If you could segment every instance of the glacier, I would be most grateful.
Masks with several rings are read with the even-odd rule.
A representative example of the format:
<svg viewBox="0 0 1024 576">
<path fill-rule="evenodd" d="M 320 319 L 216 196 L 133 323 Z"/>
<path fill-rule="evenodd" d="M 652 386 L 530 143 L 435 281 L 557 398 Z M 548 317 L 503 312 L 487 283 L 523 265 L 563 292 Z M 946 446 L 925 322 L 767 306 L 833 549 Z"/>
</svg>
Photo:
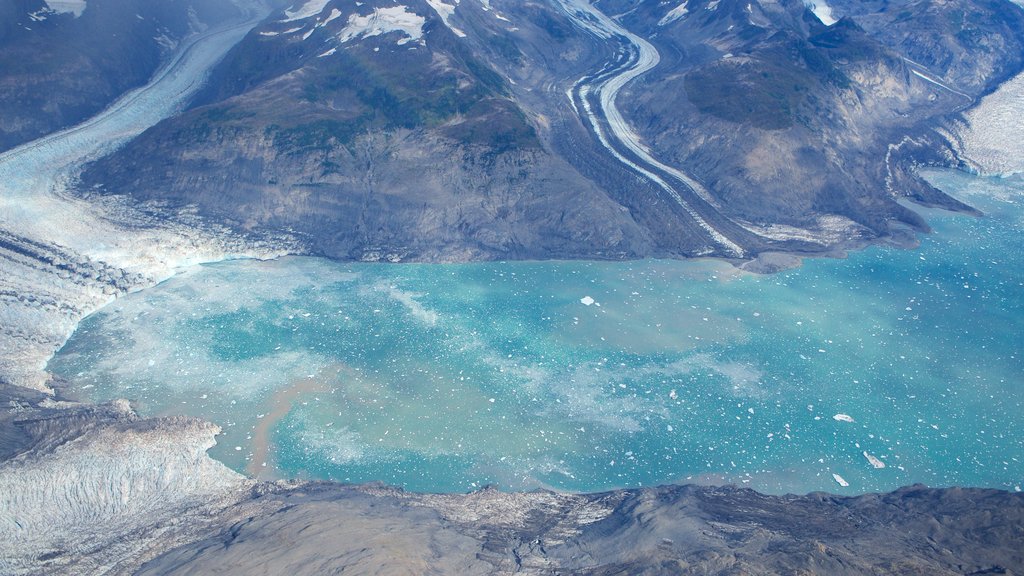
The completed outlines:
<svg viewBox="0 0 1024 576">
<path fill-rule="evenodd" d="M 962 119 L 953 123 L 946 131 L 946 135 L 957 147 L 959 155 L 971 169 L 982 174 L 999 175 L 1008 175 L 1024 173 L 1024 73 L 1008 81 L 991 94 L 983 98 L 980 104 L 964 113 Z"/>
<path fill-rule="evenodd" d="M 219 226 L 206 226 L 187 211 L 169 215 L 116 198 L 89 201 L 67 193 L 82 165 L 112 151 L 146 129 L 181 109 L 220 58 L 269 12 L 261 3 L 250 4 L 244 20 L 200 33 L 185 42 L 148 84 L 128 93 L 98 115 L 81 124 L 0 154 L 0 347 L 9 352 L 0 361 L 0 381 L 46 391 L 45 362 L 64 341 L 81 318 L 121 294 L 152 285 L 189 265 L 238 257 L 273 257 L 289 251 L 235 236 Z"/>
</svg>

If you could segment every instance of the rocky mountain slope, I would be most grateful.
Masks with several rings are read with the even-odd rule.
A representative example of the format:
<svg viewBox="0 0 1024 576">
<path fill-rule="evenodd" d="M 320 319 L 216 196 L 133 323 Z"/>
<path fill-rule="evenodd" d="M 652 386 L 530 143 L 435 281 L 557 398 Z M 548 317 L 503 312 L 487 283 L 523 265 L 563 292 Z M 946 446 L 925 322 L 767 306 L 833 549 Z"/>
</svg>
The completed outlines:
<svg viewBox="0 0 1024 576">
<path fill-rule="evenodd" d="M 630 93 L 632 120 L 655 152 L 675 164 L 687 167 L 715 193 L 727 215 L 770 237 L 787 233 L 782 224 L 810 230 L 828 230 L 830 223 L 845 222 L 848 233 L 874 237 L 892 234 L 892 221 L 923 227 L 916 217 L 895 204 L 898 198 L 908 196 L 925 204 L 956 205 L 913 175 L 913 161 L 940 161 L 941 140 L 934 138 L 922 146 L 936 118 L 964 109 L 1022 66 L 1021 11 L 1007 2 L 912 2 L 873 7 L 866 3 L 833 6 L 832 17 L 840 19 L 828 27 L 798 4 L 697 1 L 687 3 L 688 14 L 667 23 L 659 10 L 635 10 L 626 19 L 628 26 L 640 29 L 659 29 L 653 41 L 663 54 L 672 55 L 676 65 L 657 68 Z"/>
<path fill-rule="evenodd" d="M 564 159 L 546 149 L 528 110 L 518 105 L 509 80 L 496 72 L 458 29 L 448 27 L 426 2 L 394 7 L 334 2 L 305 19 L 283 13 L 249 36 L 224 62 L 190 111 L 155 128 L 116 157 L 97 165 L 84 179 L 109 191 L 136 188 L 138 196 L 199 204 L 203 213 L 219 215 L 245 228 L 266 226 L 294 228 L 309 235 L 313 251 L 344 259 L 472 259 L 504 254 L 556 257 L 588 252 L 640 255 L 650 243 L 626 211 L 580 174 Z M 466 3 L 489 28 L 513 27 L 495 12 Z"/>
<path fill-rule="evenodd" d="M 0 152 L 90 117 L 127 90 L 140 85 L 150 78 L 165 58 L 184 37 L 239 13 L 231 2 L 209 2 L 190 0 L 169 0 L 158 2 L 139 0 L 0 0 Z"/>
<path fill-rule="evenodd" d="M 775 497 L 732 487 L 677 486 L 586 495 L 544 493 L 506 494 L 491 490 L 465 495 L 443 496 L 408 494 L 379 488 L 311 485 L 261 498 L 276 509 L 235 524 L 210 538 L 173 550 L 145 564 L 138 574 L 192 574 L 226 569 L 243 573 L 288 571 L 296 575 L 355 570 L 371 573 L 448 574 L 667 574 L 999 574 L 1017 573 L 1024 561 L 1021 550 L 1024 496 L 997 491 L 912 487 L 888 494 L 842 498 L 821 494 Z M 338 516 L 351 520 L 338 525 Z"/>
<path fill-rule="evenodd" d="M 353 3 L 312 0 L 273 15 L 230 54 L 188 111 L 153 128 L 119 152 L 94 164 L 81 177 L 84 193 L 123 194 L 199 207 L 200 212 L 241 229 L 288 229 L 305 236 L 310 252 L 340 259 L 455 260 L 498 258 L 612 258 L 713 255 L 743 259 L 765 252 L 824 253 L 877 240 L 906 240 L 906 229 L 926 230 L 926 223 L 897 201 L 906 196 L 926 204 L 969 210 L 916 178 L 912 169 L 919 162 L 953 162 L 952 147 L 935 130 L 1024 66 L 1024 11 L 1005 0 L 835 4 L 828 26 L 800 1 L 697 0 L 678 4 L 648 0 L 527 2 L 466 0 Z"/>
</svg>

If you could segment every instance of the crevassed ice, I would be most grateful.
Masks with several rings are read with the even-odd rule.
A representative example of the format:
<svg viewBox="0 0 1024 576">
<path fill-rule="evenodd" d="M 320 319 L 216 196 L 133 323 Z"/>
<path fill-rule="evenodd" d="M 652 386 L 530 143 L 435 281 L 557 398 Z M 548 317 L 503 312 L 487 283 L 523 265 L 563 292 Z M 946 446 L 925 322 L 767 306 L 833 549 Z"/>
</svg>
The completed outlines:
<svg viewBox="0 0 1024 576">
<path fill-rule="evenodd" d="M 804 3 L 824 25 L 830 26 L 839 21 L 834 16 L 832 8 L 827 3 L 825 0 L 809 0 Z"/>
<path fill-rule="evenodd" d="M 979 105 L 965 114 L 966 123 L 954 129 L 961 144 L 960 153 L 981 173 L 1006 175 L 1024 172 L 1024 73 L 1008 81 L 995 92 L 984 98 Z"/>
</svg>

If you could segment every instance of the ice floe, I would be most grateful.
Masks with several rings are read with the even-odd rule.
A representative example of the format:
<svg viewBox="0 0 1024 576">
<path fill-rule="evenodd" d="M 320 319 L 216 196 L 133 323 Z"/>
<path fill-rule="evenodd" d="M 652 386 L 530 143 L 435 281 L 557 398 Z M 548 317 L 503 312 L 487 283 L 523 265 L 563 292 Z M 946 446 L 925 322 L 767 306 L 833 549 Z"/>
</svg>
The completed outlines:
<svg viewBox="0 0 1024 576">
<path fill-rule="evenodd" d="M 76 19 L 83 14 L 87 7 L 87 0 L 45 0 L 46 5 L 54 12 L 59 14 L 66 13 L 73 14 Z"/>
<path fill-rule="evenodd" d="M 885 463 L 873 455 L 872 455 L 866 451 L 863 451 L 862 454 L 875 469 L 881 469 L 886 467 Z"/>
</svg>

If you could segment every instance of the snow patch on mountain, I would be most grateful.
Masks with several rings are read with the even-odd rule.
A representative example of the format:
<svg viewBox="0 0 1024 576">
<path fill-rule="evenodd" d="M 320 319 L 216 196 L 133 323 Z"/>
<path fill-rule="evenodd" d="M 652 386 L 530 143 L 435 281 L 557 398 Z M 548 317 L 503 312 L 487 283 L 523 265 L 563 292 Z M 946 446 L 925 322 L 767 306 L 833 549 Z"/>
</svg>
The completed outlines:
<svg viewBox="0 0 1024 576">
<path fill-rule="evenodd" d="M 288 34 L 296 32 L 302 29 L 302 27 L 295 27 L 288 29 L 281 32 L 271 31 L 263 31 L 259 32 L 259 35 L 264 36 L 275 36 L 283 34 Z"/>
<path fill-rule="evenodd" d="M 826 2 L 825 0 L 805 0 L 805 4 L 824 25 L 831 26 L 839 20 L 834 17 L 832 9 Z"/>
<path fill-rule="evenodd" d="M 684 2 L 671 10 L 658 22 L 658 26 L 665 26 L 680 19 L 688 13 L 686 0 Z"/>
<path fill-rule="evenodd" d="M 512 22 L 509 19 L 497 11 L 492 9 L 494 8 L 490 5 L 490 0 L 479 0 L 483 10 L 487 12 L 491 12 L 493 11 L 495 18 L 507 22 Z"/>
<path fill-rule="evenodd" d="M 454 12 L 460 0 L 452 0 L 456 3 L 453 5 L 447 4 L 439 0 L 426 0 L 428 4 L 432 7 L 442 20 L 445 25 L 455 34 L 460 37 L 466 37 L 465 33 L 451 24 L 450 19 Z"/>
<path fill-rule="evenodd" d="M 375 8 L 373 13 L 368 15 L 353 14 L 349 17 L 346 27 L 341 30 L 337 37 L 340 42 L 344 43 L 354 39 L 371 37 L 397 31 L 402 33 L 405 37 L 398 41 L 399 45 L 422 39 L 425 20 L 422 16 L 408 11 L 407 7 L 401 5 L 387 8 Z"/>
</svg>

